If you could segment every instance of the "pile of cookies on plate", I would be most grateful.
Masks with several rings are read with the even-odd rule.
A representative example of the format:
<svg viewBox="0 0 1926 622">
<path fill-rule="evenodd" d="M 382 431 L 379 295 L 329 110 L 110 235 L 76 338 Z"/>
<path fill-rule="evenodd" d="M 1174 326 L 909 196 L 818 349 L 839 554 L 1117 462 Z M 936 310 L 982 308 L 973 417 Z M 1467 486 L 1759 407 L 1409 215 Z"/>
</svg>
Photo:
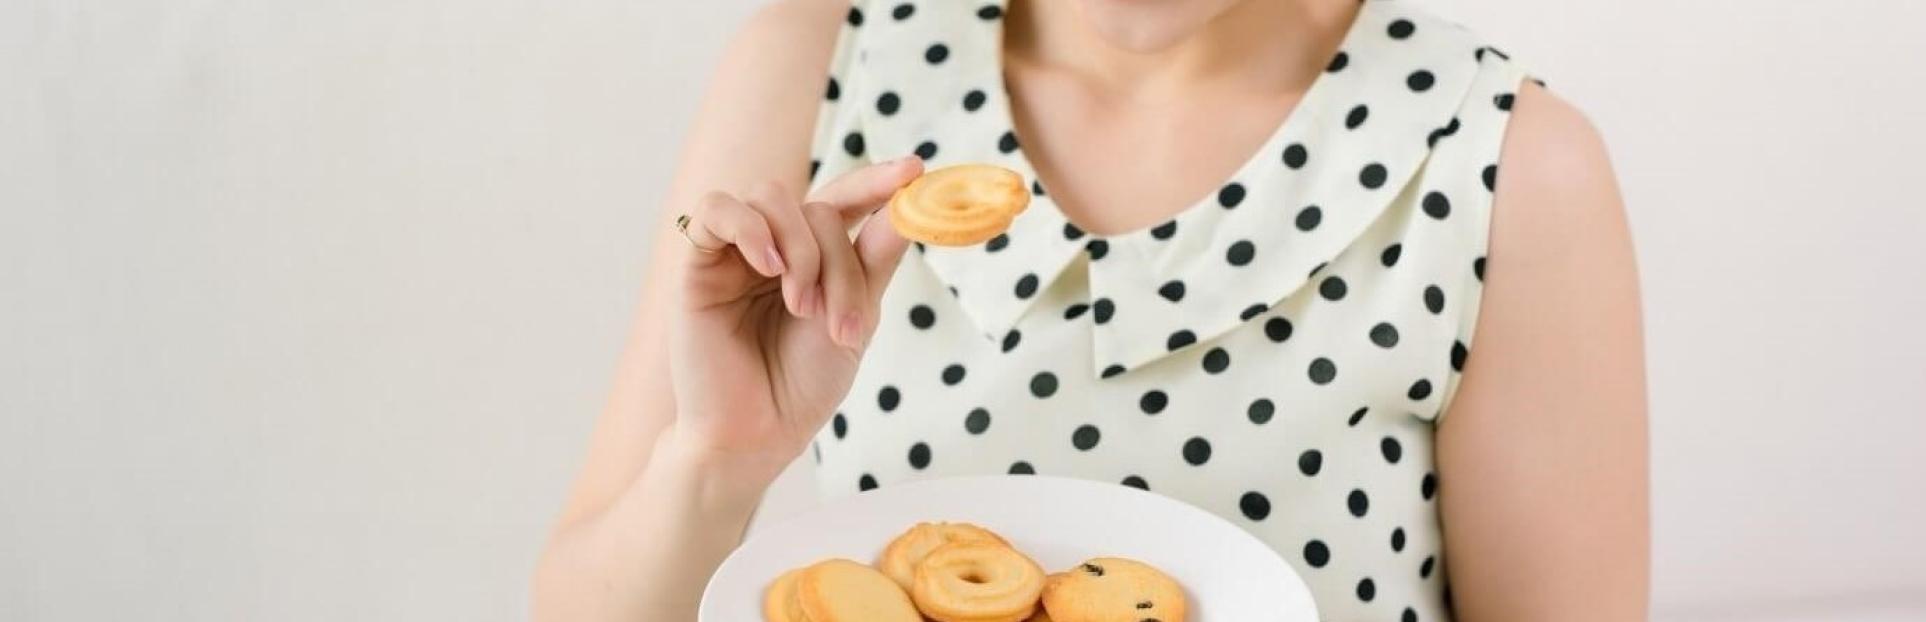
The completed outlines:
<svg viewBox="0 0 1926 622">
<path fill-rule="evenodd" d="M 767 622 L 1119 622 L 1185 622 L 1187 605 L 1181 586 L 1158 569 L 1141 562 L 1116 557 L 1096 557 L 1060 573 L 1046 575 L 1036 562 L 987 529 L 966 523 L 919 523 L 889 542 L 874 567 L 847 559 L 829 559 L 782 573 L 766 590 L 763 609 Z"/>
</svg>

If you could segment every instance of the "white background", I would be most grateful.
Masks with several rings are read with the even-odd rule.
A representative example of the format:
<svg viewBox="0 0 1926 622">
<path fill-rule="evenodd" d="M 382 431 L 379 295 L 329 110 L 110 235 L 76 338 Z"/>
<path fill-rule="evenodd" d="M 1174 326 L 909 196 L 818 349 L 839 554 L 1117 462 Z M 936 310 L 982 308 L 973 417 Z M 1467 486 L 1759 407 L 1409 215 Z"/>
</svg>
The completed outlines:
<svg viewBox="0 0 1926 622">
<path fill-rule="evenodd" d="M 638 285 L 674 149 L 723 38 L 756 3 L 491 0 L 0 0 L 0 620 L 508 620 L 523 617 L 528 570 L 601 401 Z M 1926 3 L 1906 1 L 1424 0 L 1491 37 L 1591 113 L 1614 148 L 1638 240 L 1648 313 L 1654 434 L 1656 611 L 1665 620 L 1890 620 L 1926 618 L 1926 209 L 1916 191 L 1926 134 Z M 809 503 L 796 487 L 782 489 L 774 513 Z"/>
</svg>

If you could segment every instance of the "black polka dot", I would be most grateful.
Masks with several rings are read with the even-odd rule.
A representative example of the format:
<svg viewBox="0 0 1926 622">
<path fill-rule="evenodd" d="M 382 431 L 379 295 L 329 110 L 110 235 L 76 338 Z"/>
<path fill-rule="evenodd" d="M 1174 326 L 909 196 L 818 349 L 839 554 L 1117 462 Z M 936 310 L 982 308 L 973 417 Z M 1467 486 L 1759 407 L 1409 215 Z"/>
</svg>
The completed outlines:
<svg viewBox="0 0 1926 622">
<path fill-rule="evenodd" d="M 1186 441 L 1182 448 L 1182 454 L 1185 461 L 1192 465 L 1202 465 L 1209 461 L 1212 451 L 1211 445 L 1206 439 L 1199 437 L 1193 437 Z"/>
<path fill-rule="evenodd" d="M 1281 343 L 1288 339 L 1293 332 L 1293 325 L 1286 318 L 1280 317 L 1274 317 L 1266 321 L 1264 331 L 1267 337 L 1272 341 Z"/>
<path fill-rule="evenodd" d="M 877 402 L 880 409 L 884 412 L 891 412 L 899 406 L 901 399 L 901 394 L 899 390 L 893 386 L 885 386 L 878 392 Z"/>
<path fill-rule="evenodd" d="M 1369 603 L 1375 598 L 1376 592 L 1375 582 L 1372 579 L 1367 577 L 1360 580 L 1357 584 L 1355 590 L 1355 594 L 1360 601 Z"/>
<path fill-rule="evenodd" d="M 899 96 L 893 92 L 885 92 L 877 98 L 876 107 L 878 112 L 886 116 L 895 114 L 900 109 L 901 101 Z"/>
<path fill-rule="evenodd" d="M 1054 374 L 1046 371 L 1035 374 L 1030 381 L 1030 391 L 1036 398 L 1048 398 L 1055 394 L 1058 388 L 1058 380 Z"/>
<path fill-rule="evenodd" d="M 1462 372 L 1468 351 L 1465 345 L 1462 341 L 1454 341 L 1450 354 L 1450 364 L 1454 371 Z"/>
<path fill-rule="evenodd" d="M 1126 370 L 1123 366 L 1113 364 L 1104 368 L 1100 374 L 1101 378 L 1112 378 L 1125 372 Z"/>
<path fill-rule="evenodd" d="M 1435 474 L 1427 473 L 1423 478 L 1421 482 L 1421 495 L 1424 500 L 1430 500 L 1435 496 L 1438 484 Z"/>
<path fill-rule="evenodd" d="M 1218 203 L 1224 208 L 1231 209 L 1239 205 L 1244 199 L 1247 193 L 1246 188 L 1240 183 L 1233 182 L 1221 188 L 1217 196 Z"/>
<path fill-rule="evenodd" d="M 1432 131 L 1427 138 L 1427 145 L 1435 147 L 1436 143 L 1443 138 L 1456 134 L 1461 128 L 1461 123 L 1459 119 L 1454 116 L 1447 126 Z"/>
<path fill-rule="evenodd" d="M 846 437 L 848 430 L 848 422 L 846 416 L 840 412 L 836 412 L 832 419 L 832 430 L 834 437 L 840 440 Z"/>
<path fill-rule="evenodd" d="M 913 469 L 920 470 L 924 469 L 930 464 L 931 458 L 931 450 L 927 443 L 921 442 L 916 442 L 910 449 L 908 455 L 908 462 Z"/>
<path fill-rule="evenodd" d="M 837 101 L 840 97 L 841 89 L 839 83 L 834 77 L 830 77 L 827 82 L 825 98 L 830 101 Z"/>
<path fill-rule="evenodd" d="M 1101 260 L 1107 253 L 1109 247 L 1107 241 L 1100 239 L 1094 239 L 1086 244 L 1085 249 L 1092 261 Z"/>
<path fill-rule="evenodd" d="M 1401 552 L 1405 548 L 1406 540 L 1405 532 L 1401 527 L 1397 527 L 1392 533 L 1390 540 L 1390 546 L 1394 552 Z"/>
<path fill-rule="evenodd" d="M 1320 206 L 1314 205 L 1310 205 L 1300 210 L 1296 216 L 1295 221 L 1295 226 L 1301 231 L 1309 232 L 1318 227 L 1321 222 L 1322 215 Z"/>
<path fill-rule="evenodd" d="M 1403 611 L 1400 617 L 1400 622 L 1419 622 L 1418 614 L 1411 607 L 1406 607 Z"/>
<path fill-rule="evenodd" d="M 1310 540 L 1303 548 L 1303 556 L 1307 564 L 1314 568 L 1321 568 L 1329 563 L 1331 555 L 1329 548 L 1325 543 L 1319 540 Z"/>
<path fill-rule="evenodd" d="M 1149 487 L 1147 481 L 1142 477 L 1134 475 L 1130 475 L 1122 479 L 1121 483 L 1122 485 L 1148 491 Z"/>
<path fill-rule="evenodd" d="M 918 253 L 921 254 L 926 253 L 926 247 L 925 243 L 919 241 L 913 243 L 913 246 Z"/>
<path fill-rule="evenodd" d="M 1221 373 L 1227 369 L 1230 364 L 1230 357 L 1227 351 L 1220 347 L 1218 348 L 1213 348 L 1205 354 L 1202 360 L 1203 369 L 1208 373 L 1213 374 Z"/>
<path fill-rule="evenodd" d="M 1412 384 L 1407 393 L 1408 397 L 1413 400 L 1423 400 L 1427 398 L 1431 395 L 1433 389 L 1429 379 L 1420 379 Z"/>
<path fill-rule="evenodd" d="M 1010 240 L 1007 234 L 998 234 L 985 243 L 985 247 L 986 251 L 994 253 L 1002 250 L 1008 246 Z"/>
<path fill-rule="evenodd" d="M 1161 285 L 1157 291 L 1160 296 L 1171 302 L 1178 302 L 1182 300 L 1186 292 L 1186 285 L 1180 280 L 1173 280 Z"/>
<path fill-rule="evenodd" d="M 924 141 L 917 146 L 914 150 L 914 154 L 919 158 L 927 161 L 934 158 L 938 151 L 938 147 L 934 142 L 928 141 Z"/>
<path fill-rule="evenodd" d="M 821 166 L 821 161 L 818 159 L 812 159 L 810 164 L 809 177 L 812 180 L 816 178 Z"/>
<path fill-rule="evenodd" d="M 1346 503 L 1347 508 L 1354 517 L 1362 518 L 1368 513 L 1369 505 L 1369 498 L 1363 490 L 1355 489 L 1348 494 Z"/>
<path fill-rule="evenodd" d="M 933 326 L 935 319 L 935 315 L 933 309 L 925 305 L 918 304 L 911 308 L 909 315 L 909 320 L 914 327 L 920 329 L 927 329 Z"/>
<path fill-rule="evenodd" d="M 1066 308 L 1063 317 L 1067 320 L 1074 320 L 1081 316 L 1089 310 L 1090 305 L 1082 303 L 1076 303 Z"/>
<path fill-rule="evenodd" d="M 865 18 L 859 9 L 852 7 L 846 17 L 846 22 L 851 26 L 861 26 Z"/>
<path fill-rule="evenodd" d="M 1008 468 L 1008 473 L 1012 475 L 1032 475 L 1036 473 L 1035 469 L 1030 463 L 1023 461 L 1016 461 Z"/>
<path fill-rule="evenodd" d="M 851 132 L 844 137 L 843 144 L 844 151 L 851 157 L 858 157 L 862 156 L 865 150 L 865 144 L 863 134 L 856 132 Z"/>
<path fill-rule="evenodd" d="M 1482 282 L 1484 278 L 1486 258 L 1482 256 L 1475 259 L 1473 263 L 1473 269 L 1475 277 L 1481 282 Z"/>
<path fill-rule="evenodd" d="M 1494 104 L 1497 109 L 1501 111 L 1511 111 L 1515 102 L 1515 95 L 1512 93 L 1503 93 L 1494 97 Z"/>
<path fill-rule="evenodd" d="M 1016 348 L 1021 340 L 1022 336 L 1020 331 L 1012 329 L 1004 337 L 1001 342 L 1001 348 L 1002 352 L 1008 353 Z"/>
<path fill-rule="evenodd" d="M 1014 294 L 1021 299 L 1027 299 L 1031 297 L 1036 293 L 1039 283 L 1038 277 L 1034 274 L 1026 274 L 1017 281 L 1014 288 Z"/>
<path fill-rule="evenodd" d="M 1441 220 L 1449 217 L 1451 206 L 1449 199 L 1442 193 L 1433 191 L 1426 194 L 1422 200 L 1422 209 L 1430 217 Z"/>
<path fill-rule="evenodd" d="M 1114 316 L 1115 310 L 1115 305 L 1109 298 L 1100 298 L 1093 303 L 1093 318 L 1095 323 L 1100 325 L 1105 324 Z"/>
<path fill-rule="evenodd" d="M 1175 234 L 1177 227 L 1176 221 L 1172 220 L 1156 227 L 1151 230 L 1151 235 L 1158 240 L 1168 240 Z"/>
<path fill-rule="evenodd" d="M 1420 578 L 1429 578 L 1435 567 L 1436 556 L 1427 556 L 1420 565 L 1419 572 Z"/>
<path fill-rule="evenodd" d="M 1443 311 L 1445 303 L 1445 298 L 1443 290 L 1435 285 L 1430 285 L 1424 290 L 1423 297 L 1424 304 L 1427 310 L 1434 315 L 1439 314 Z"/>
<path fill-rule="evenodd" d="M 1324 270 L 1328 265 L 1328 261 L 1326 262 L 1321 262 L 1317 265 L 1307 274 L 1307 278 L 1314 278 Z"/>
<path fill-rule="evenodd" d="M 1496 165 L 1488 165 L 1483 169 L 1482 176 L 1483 185 L 1490 191 L 1495 191 L 1495 186 L 1498 169 Z"/>
<path fill-rule="evenodd" d="M 1300 169 L 1307 163 L 1308 157 L 1308 152 L 1304 145 L 1297 143 L 1293 143 L 1285 148 L 1283 152 L 1282 159 L 1283 163 L 1289 168 L 1294 170 Z"/>
<path fill-rule="evenodd" d="M 878 481 L 871 474 L 864 474 L 859 477 L 858 485 L 859 491 L 868 491 L 878 488 Z"/>
<path fill-rule="evenodd" d="M 1399 341 L 1399 334 L 1395 326 L 1388 323 L 1379 323 L 1372 328 L 1369 334 L 1370 341 L 1381 348 L 1390 348 L 1396 346 Z"/>
<path fill-rule="evenodd" d="M 1257 303 L 1246 308 L 1240 312 L 1240 320 L 1244 321 L 1248 321 L 1268 311 L 1269 305 L 1262 303 Z"/>
<path fill-rule="evenodd" d="M 1402 446 L 1400 442 L 1394 438 L 1387 436 L 1380 440 L 1380 451 L 1382 456 L 1388 463 L 1395 464 L 1401 460 L 1402 454 Z"/>
<path fill-rule="evenodd" d="M 1160 413 L 1168 406 L 1168 395 L 1164 392 L 1160 390 L 1152 390 L 1146 392 L 1140 397 L 1139 404 L 1140 409 L 1146 414 L 1153 415 Z"/>
<path fill-rule="evenodd" d="M 1326 71 L 1334 73 L 1341 71 L 1349 65 L 1349 57 L 1347 53 L 1339 50 L 1327 65 Z"/>
<path fill-rule="evenodd" d="M 987 20 L 994 20 L 999 18 L 1003 15 L 1003 11 L 1001 7 L 996 5 L 986 5 L 978 9 L 976 14 L 980 19 Z"/>
<path fill-rule="evenodd" d="M 1387 268 L 1392 267 L 1396 265 L 1401 256 L 1402 248 L 1401 244 L 1394 244 L 1387 247 L 1381 252 L 1380 259 L 1382 265 Z"/>
<path fill-rule="evenodd" d="M 949 49 L 945 44 L 937 43 L 927 48 L 924 56 L 926 61 L 932 64 L 939 64 L 945 61 L 949 56 Z"/>
<path fill-rule="evenodd" d="M 915 10 L 914 4 L 904 3 L 894 7 L 892 11 L 892 17 L 897 20 L 905 20 L 914 14 Z"/>
<path fill-rule="evenodd" d="M 1239 500 L 1239 508 L 1247 518 L 1254 521 L 1261 521 L 1268 517 L 1271 510 L 1271 505 L 1267 497 L 1257 492 L 1246 492 Z"/>
<path fill-rule="evenodd" d="M 1098 428 L 1092 425 L 1087 424 L 1079 426 L 1073 433 L 1072 443 L 1078 450 L 1087 451 L 1095 447 L 1099 442 L 1101 434 Z"/>
<path fill-rule="evenodd" d="M 1195 343 L 1197 339 L 1195 334 L 1191 331 L 1187 330 L 1180 330 L 1173 333 L 1167 337 L 1167 350 L 1174 351 L 1185 347 Z"/>
<path fill-rule="evenodd" d="M 1247 240 L 1242 240 L 1232 244 L 1228 249 L 1226 255 L 1226 261 L 1233 266 L 1242 266 L 1247 265 L 1254 259 L 1255 247 L 1253 243 Z"/>
<path fill-rule="evenodd" d="M 1323 460 L 1321 452 L 1314 449 L 1303 451 L 1298 458 L 1297 464 L 1301 473 L 1306 476 L 1316 476 L 1321 470 Z"/>
<path fill-rule="evenodd" d="M 1276 408 L 1274 403 L 1268 399 L 1260 398 L 1252 402 L 1247 409 L 1247 416 L 1252 423 L 1260 425 L 1267 423 L 1273 418 Z"/>
<path fill-rule="evenodd" d="M 1342 300 L 1348 294 L 1348 285 L 1341 277 L 1333 276 L 1324 278 L 1319 287 L 1319 292 L 1321 296 L 1327 300 L 1334 301 Z"/>
<path fill-rule="evenodd" d="M 1394 39 L 1402 40 L 1410 37 L 1415 31 L 1416 25 L 1412 22 L 1405 19 L 1398 19 L 1391 23 L 1387 30 L 1388 35 Z"/>
<path fill-rule="evenodd" d="M 1062 231 L 1066 240 L 1073 241 L 1082 238 L 1087 234 L 1073 224 L 1066 222 Z"/>
<path fill-rule="evenodd" d="M 999 138 L 997 147 L 1000 153 L 1007 154 L 1015 152 L 1019 147 L 1018 141 L 1016 136 L 1013 132 L 1007 131 Z"/>
<path fill-rule="evenodd" d="M 822 456 L 819 442 L 812 441 L 811 447 L 814 463 L 821 464 L 822 460 Z"/>
<path fill-rule="evenodd" d="M 941 379 L 944 384 L 953 386 L 960 383 L 964 378 L 966 374 L 966 370 L 961 364 L 951 364 L 943 369 L 941 373 Z"/>
<path fill-rule="evenodd" d="M 1429 90 L 1436 84 L 1436 77 L 1432 72 L 1425 70 L 1419 70 L 1410 74 L 1407 78 L 1407 86 L 1412 90 L 1416 92 L 1424 92 Z"/>
<path fill-rule="evenodd" d="M 1355 130 L 1367 121 L 1369 114 L 1369 108 L 1365 105 L 1361 104 L 1352 108 L 1347 114 L 1345 122 L 1347 129 Z"/>
<path fill-rule="evenodd" d="M 1347 421 L 1347 425 L 1353 427 L 1357 426 L 1368 412 L 1368 407 L 1361 407 L 1351 414 Z"/>
<path fill-rule="evenodd" d="M 1319 357 L 1310 364 L 1308 371 L 1309 378 L 1314 384 L 1323 385 L 1328 384 L 1334 380 L 1337 370 L 1334 362 L 1327 358 Z"/>
<path fill-rule="evenodd" d="M 989 412 L 986 409 L 978 407 L 971 410 L 966 416 L 964 426 L 967 432 L 973 435 L 979 435 L 983 433 L 988 429 L 991 419 Z"/>
<path fill-rule="evenodd" d="M 1383 165 L 1376 163 L 1372 163 L 1363 168 L 1359 175 L 1359 183 L 1368 189 L 1378 189 L 1386 183 L 1389 174 Z"/>
<path fill-rule="evenodd" d="M 987 100 L 987 96 L 984 91 L 974 89 L 966 93 L 962 101 L 964 108 L 967 112 L 974 112 L 981 108 Z"/>
</svg>

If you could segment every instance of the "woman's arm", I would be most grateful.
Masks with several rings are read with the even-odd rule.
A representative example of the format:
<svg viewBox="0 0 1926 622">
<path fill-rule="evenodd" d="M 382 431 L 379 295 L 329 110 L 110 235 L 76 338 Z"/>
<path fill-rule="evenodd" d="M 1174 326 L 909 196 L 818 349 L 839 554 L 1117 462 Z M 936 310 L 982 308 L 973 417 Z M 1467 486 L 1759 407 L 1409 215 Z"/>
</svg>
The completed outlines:
<svg viewBox="0 0 1926 622">
<path fill-rule="evenodd" d="M 1636 621 L 1647 616 L 1649 560 L 1647 433 L 1640 295 L 1629 230 L 1607 153 L 1594 128 L 1572 107 L 1534 85 L 1521 92 L 1503 149 L 1481 313 L 1459 391 L 1437 434 L 1446 558 L 1458 618 L 1472 622 L 1550 620 Z"/>
<path fill-rule="evenodd" d="M 712 452 L 691 451 L 662 433 L 676 418 L 668 351 L 671 307 L 688 243 L 669 227 L 675 215 L 696 206 L 705 193 L 718 190 L 743 196 L 757 183 L 774 180 L 793 190 L 806 187 L 810 140 L 839 23 L 848 6 L 830 0 L 780 0 L 759 11 L 727 48 L 690 131 L 664 207 L 646 283 L 607 405 L 596 423 L 585 462 L 539 562 L 534 583 L 535 618 L 559 620 L 627 619 L 693 620 L 696 599 L 710 572 L 735 545 L 772 472 L 760 457 L 735 462 Z"/>
</svg>

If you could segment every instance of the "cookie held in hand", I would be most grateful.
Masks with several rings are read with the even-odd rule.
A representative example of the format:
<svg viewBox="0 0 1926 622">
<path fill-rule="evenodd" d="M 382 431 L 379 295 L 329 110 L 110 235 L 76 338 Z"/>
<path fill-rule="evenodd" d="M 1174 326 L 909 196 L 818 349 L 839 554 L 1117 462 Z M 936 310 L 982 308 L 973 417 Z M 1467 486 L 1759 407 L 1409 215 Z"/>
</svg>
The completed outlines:
<svg viewBox="0 0 1926 622">
<path fill-rule="evenodd" d="M 964 164 L 929 171 L 895 192 L 888 205 L 888 216 L 895 229 L 907 239 L 939 246 L 967 246 L 983 242 L 1006 230 L 1014 218 L 1028 206 L 1030 196 L 1020 175 L 1002 167 L 980 164 Z"/>
</svg>

